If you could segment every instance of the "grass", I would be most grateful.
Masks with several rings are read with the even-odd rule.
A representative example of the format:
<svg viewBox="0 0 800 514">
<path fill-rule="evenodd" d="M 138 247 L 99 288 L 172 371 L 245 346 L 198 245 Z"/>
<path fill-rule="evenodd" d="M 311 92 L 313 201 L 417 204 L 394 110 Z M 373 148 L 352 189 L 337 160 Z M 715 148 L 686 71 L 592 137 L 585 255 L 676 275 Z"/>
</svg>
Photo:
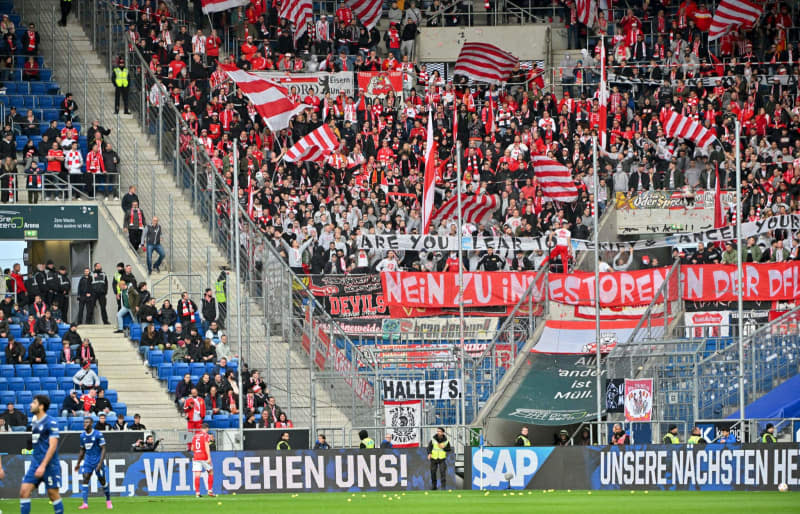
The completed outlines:
<svg viewBox="0 0 800 514">
<path fill-rule="evenodd" d="M 530 512 L 533 508 L 540 512 L 590 513 L 679 513 L 744 512 L 799 513 L 797 494 L 772 492 L 705 492 L 683 491 L 678 492 L 644 491 L 565 491 L 545 492 L 540 490 L 509 492 L 456 491 L 451 492 L 333 493 L 266 494 L 257 495 L 245 494 L 196 499 L 192 497 L 113 497 L 113 514 L 196 514 L 230 512 L 262 512 L 375 514 L 391 512 L 406 513 L 466 514 L 470 513 L 493 514 L 508 512 Z M 90 497 L 88 512 L 106 512 L 104 497 Z M 0 500 L 0 510 L 6 514 L 19 512 L 18 500 Z M 31 513 L 49 513 L 53 510 L 44 499 L 35 499 Z M 76 498 L 64 499 L 65 512 L 76 512 L 81 500 Z"/>
</svg>

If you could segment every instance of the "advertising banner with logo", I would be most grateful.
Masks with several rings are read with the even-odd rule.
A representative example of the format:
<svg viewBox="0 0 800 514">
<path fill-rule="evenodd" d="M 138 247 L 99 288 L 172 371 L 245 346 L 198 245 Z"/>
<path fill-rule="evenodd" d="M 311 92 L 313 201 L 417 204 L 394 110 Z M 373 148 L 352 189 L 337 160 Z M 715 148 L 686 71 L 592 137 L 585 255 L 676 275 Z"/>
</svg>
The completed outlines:
<svg viewBox="0 0 800 514">
<path fill-rule="evenodd" d="M 352 72 L 321 73 L 300 73 L 294 74 L 283 72 L 276 72 L 260 71 L 253 73 L 261 78 L 280 84 L 288 90 L 293 86 L 297 88 L 301 97 L 309 95 L 316 95 L 321 98 L 326 93 L 330 93 L 332 97 L 337 96 L 340 92 L 344 92 L 348 97 L 354 96 L 354 76 Z"/>
<path fill-rule="evenodd" d="M 534 346 L 533 351 L 539 353 L 562 354 L 575 354 L 596 353 L 596 346 L 597 340 L 596 325 L 594 321 L 559 320 L 546 320 L 544 329 L 538 341 Z M 638 324 L 638 320 L 609 321 L 601 320 L 600 326 L 601 348 L 601 353 L 609 353 L 619 344 L 624 343 L 631 335 Z M 653 326 L 653 334 L 658 333 L 658 326 Z"/>
<path fill-rule="evenodd" d="M 302 278 L 311 292 L 316 297 L 331 316 L 338 319 L 349 318 L 362 320 L 366 318 L 381 318 L 389 316 L 384 300 L 380 274 L 367 274 L 365 275 L 307 275 Z"/>
<path fill-rule="evenodd" d="M 767 446 L 750 444 L 669 445 L 587 446 L 527 448 L 485 447 L 473 447 L 465 455 L 465 474 L 465 487 L 473 489 L 557 489 L 620 490 L 776 491 L 779 484 L 786 483 L 791 491 L 800 491 L 800 469 L 796 464 L 800 458 L 800 445 L 793 443 L 779 443 Z"/>
<path fill-rule="evenodd" d="M 595 392 L 596 378 L 595 360 L 593 356 L 585 356 L 531 353 L 524 365 L 525 376 L 519 384 L 517 389 L 500 410 L 500 418 L 522 423 L 541 425 L 562 426 L 578 423 L 596 417 L 596 406 Z"/>
<path fill-rule="evenodd" d="M 618 193 L 614 199 L 616 223 L 619 234 L 648 234 L 659 233 L 666 234 L 682 232 L 696 232 L 713 228 L 715 208 L 714 191 L 697 191 L 687 194 L 682 191 L 641 191 L 631 196 L 624 193 Z M 734 202 L 733 193 L 723 192 L 721 202 L 724 207 Z"/>
<path fill-rule="evenodd" d="M 392 433 L 392 444 L 393 448 L 412 448 L 421 446 L 421 441 L 419 425 L 421 425 L 422 415 L 422 400 L 392 401 L 384 401 L 385 419 L 387 433 Z"/>
<path fill-rule="evenodd" d="M 403 91 L 403 77 L 401 72 L 371 71 L 369 72 L 358 72 L 357 76 L 358 88 L 367 98 L 384 98 L 390 94 L 401 95 Z"/>
<path fill-rule="evenodd" d="M 684 315 L 685 333 L 687 338 L 720 337 L 726 337 L 730 335 L 730 312 L 686 312 Z"/>
<path fill-rule="evenodd" d="M 410 319 L 382 319 L 383 339 L 396 339 L 400 338 L 417 339 L 427 341 L 460 341 L 460 323 L 458 319 L 448 318 L 414 318 Z M 481 318 L 464 319 L 464 332 L 466 340 L 475 341 L 481 340 L 490 341 L 494 336 L 498 328 L 499 318 L 495 317 L 485 317 Z"/>
<path fill-rule="evenodd" d="M 430 488 L 430 467 L 425 448 L 379 450 L 339 449 L 321 451 L 305 450 L 276 451 L 212 452 L 215 484 L 215 490 L 219 495 L 251 493 L 393 491 L 425 490 Z M 163 496 L 194 495 L 190 454 L 175 452 L 113 454 L 109 456 L 107 477 L 113 496 Z M 18 496 L 21 480 L 30 466 L 30 456 L 14 455 L 2 459 L 7 478 L 0 483 L 0 498 L 10 498 Z M 61 496 L 80 498 L 81 475 L 74 470 L 78 454 L 60 454 L 61 482 Z M 449 462 L 447 482 L 455 485 L 454 466 Z M 101 492 L 93 479 L 91 494 Z M 44 494 L 44 483 L 38 493 Z"/>
<path fill-rule="evenodd" d="M 98 214 L 96 205 L 70 206 L 56 206 L 22 205 L 5 204 L 0 207 L 0 240 L 98 240 Z"/>
<path fill-rule="evenodd" d="M 624 404 L 626 421 L 632 422 L 651 421 L 653 402 L 653 379 L 625 379 L 624 392 Z"/>
<path fill-rule="evenodd" d="M 394 400 L 454 400 L 460 398 L 461 394 L 461 381 L 457 379 L 429 380 L 388 380 L 384 379 L 382 383 L 383 395 L 385 399 Z"/>
</svg>

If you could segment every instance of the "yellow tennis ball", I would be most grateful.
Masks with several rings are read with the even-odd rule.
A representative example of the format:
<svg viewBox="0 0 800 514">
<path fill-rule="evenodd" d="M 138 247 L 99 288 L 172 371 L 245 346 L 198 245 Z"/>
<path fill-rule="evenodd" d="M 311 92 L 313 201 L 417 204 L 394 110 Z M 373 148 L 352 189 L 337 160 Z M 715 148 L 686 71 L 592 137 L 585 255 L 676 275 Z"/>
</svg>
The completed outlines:
<svg viewBox="0 0 800 514">
<path fill-rule="evenodd" d="M 486 491 L 484 495 L 485 496 L 487 496 L 491 493 L 488 491 Z"/>
<path fill-rule="evenodd" d="M 347 502 L 352 502 L 352 500 L 353 499 L 349 498 L 348 497 Z"/>
<path fill-rule="evenodd" d="M 587 494 L 590 495 L 593 493 L 590 491 L 589 490 Z"/>
<path fill-rule="evenodd" d="M 222 504 L 222 502 L 220 501 L 216 504 L 219 506 L 223 505 Z"/>
<path fill-rule="evenodd" d="M 462 498 L 462 496 L 463 495 L 459 494 L 458 493 L 457 498 L 461 499 L 459 498 Z"/>
<path fill-rule="evenodd" d="M 644 494 L 648 494 L 650 492 L 646 490 L 645 489 Z"/>
</svg>

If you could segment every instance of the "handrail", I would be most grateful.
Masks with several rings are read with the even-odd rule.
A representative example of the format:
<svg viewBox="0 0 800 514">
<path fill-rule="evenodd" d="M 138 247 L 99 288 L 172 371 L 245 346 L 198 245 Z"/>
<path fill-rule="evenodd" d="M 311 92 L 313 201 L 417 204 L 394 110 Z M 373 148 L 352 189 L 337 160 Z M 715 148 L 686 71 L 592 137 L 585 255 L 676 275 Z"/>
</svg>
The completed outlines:
<svg viewBox="0 0 800 514">
<path fill-rule="evenodd" d="M 665 305 L 664 314 L 664 327 L 667 328 L 669 323 L 669 312 L 668 305 L 669 299 L 668 288 L 674 273 L 678 275 L 677 281 L 680 285 L 680 261 L 676 259 L 666 276 L 664 281 L 655 293 L 653 298 L 645 311 L 640 318 L 636 326 L 622 347 L 627 347 L 636 342 L 636 338 L 640 329 L 641 329 L 645 322 L 650 320 L 650 316 L 654 306 L 659 303 L 659 298 L 662 298 Z"/>
</svg>

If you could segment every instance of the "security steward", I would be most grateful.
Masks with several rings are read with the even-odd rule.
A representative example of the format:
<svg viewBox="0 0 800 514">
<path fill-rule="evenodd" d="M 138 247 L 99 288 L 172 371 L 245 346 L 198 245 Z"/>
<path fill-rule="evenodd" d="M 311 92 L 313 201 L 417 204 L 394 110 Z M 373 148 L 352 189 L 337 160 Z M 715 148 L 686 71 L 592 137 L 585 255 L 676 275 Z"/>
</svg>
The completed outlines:
<svg viewBox="0 0 800 514">
<path fill-rule="evenodd" d="M 761 442 L 765 444 L 770 444 L 777 443 L 777 439 L 774 433 L 774 425 L 771 423 L 767 423 L 765 430 L 761 437 Z"/>
<path fill-rule="evenodd" d="M 291 447 L 289 441 L 290 436 L 289 432 L 283 432 L 279 441 L 276 446 L 276 450 L 291 450 Z"/>
<path fill-rule="evenodd" d="M 78 286 L 78 303 L 79 305 L 77 317 L 75 323 L 77 325 L 83 324 L 84 318 L 84 311 L 86 311 L 85 320 L 87 324 L 91 324 L 93 319 L 93 308 L 92 279 L 88 266 L 84 271 L 83 275 L 80 279 Z"/>
<path fill-rule="evenodd" d="M 109 325 L 106 303 L 107 302 L 108 284 L 108 279 L 100 263 L 96 263 L 94 271 L 92 273 L 91 287 L 93 296 L 91 306 L 90 313 L 93 317 L 96 302 L 99 303 L 102 320 L 104 325 Z"/>
<path fill-rule="evenodd" d="M 504 264 L 501 257 L 494 253 L 494 249 L 491 247 L 489 247 L 486 254 L 482 257 L 478 263 L 477 269 L 485 271 L 498 271 L 502 269 Z"/>
<path fill-rule="evenodd" d="M 700 428 L 695 426 L 692 430 L 691 434 L 687 441 L 687 444 L 699 444 L 701 445 L 707 443 L 706 439 L 702 436 L 702 432 Z"/>
<path fill-rule="evenodd" d="M 60 266 L 57 276 L 57 284 L 56 291 L 54 294 L 54 299 L 58 304 L 61 310 L 63 319 L 65 320 L 69 319 L 68 315 L 69 307 L 69 296 L 71 288 L 70 278 L 67 274 L 67 270 L 65 266 Z"/>
<path fill-rule="evenodd" d="M 52 305 L 58 288 L 58 283 L 57 272 L 53 261 L 49 259 L 44 270 L 45 282 L 47 292 L 42 297 L 42 298 L 48 306 Z"/>
<path fill-rule="evenodd" d="M 360 443 L 359 449 L 375 449 L 375 441 L 369 437 L 368 432 L 362 429 L 359 433 Z"/>
<path fill-rule="evenodd" d="M 227 310 L 226 299 L 226 284 L 229 271 L 227 267 L 223 267 L 214 285 L 215 291 L 215 299 L 217 306 L 218 316 L 216 320 L 220 328 L 224 329 Z"/>
<path fill-rule="evenodd" d="M 663 444 L 681 444 L 678 435 L 678 427 L 674 424 L 669 426 L 668 433 L 664 435 L 663 440 Z"/>
<path fill-rule="evenodd" d="M 125 114 L 130 114 L 128 104 L 128 99 L 129 71 L 126 67 L 124 59 L 120 57 L 117 61 L 117 66 L 112 69 L 112 78 L 115 88 L 115 114 L 119 114 L 120 97 L 123 101 Z"/>
<path fill-rule="evenodd" d="M 531 446 L 531 442 L 528 437 L 528 427 L 524 426 L 520 429 L 520 433 L 517 437 L 515 442 L 515 446 L 520 447 L 526 447 Z"/>
<path fill-rule="evenodd" d="M 121 309 L 121 298 L 120 293 L 119 282 L 121 281 L 124 270 L 124 263 L 120 262 L 116 265 L 116 271 L 114 275 L 113 274 L 112 287 L 113 291 L 116 297 L 117 305 L 117 310 Z"/>
<path fill-rule="evenodd" d="M 447 453 L 453 450 L 443 428 L 439 427 L 429 443 L 427 448 L 428 458 L 431 464 L 431 471 L 432 489 L 437 491 L 437 467 L 439 472 L 439 483 L 442 490 L 446 489 L 447 460 Z"/>
</svg>

